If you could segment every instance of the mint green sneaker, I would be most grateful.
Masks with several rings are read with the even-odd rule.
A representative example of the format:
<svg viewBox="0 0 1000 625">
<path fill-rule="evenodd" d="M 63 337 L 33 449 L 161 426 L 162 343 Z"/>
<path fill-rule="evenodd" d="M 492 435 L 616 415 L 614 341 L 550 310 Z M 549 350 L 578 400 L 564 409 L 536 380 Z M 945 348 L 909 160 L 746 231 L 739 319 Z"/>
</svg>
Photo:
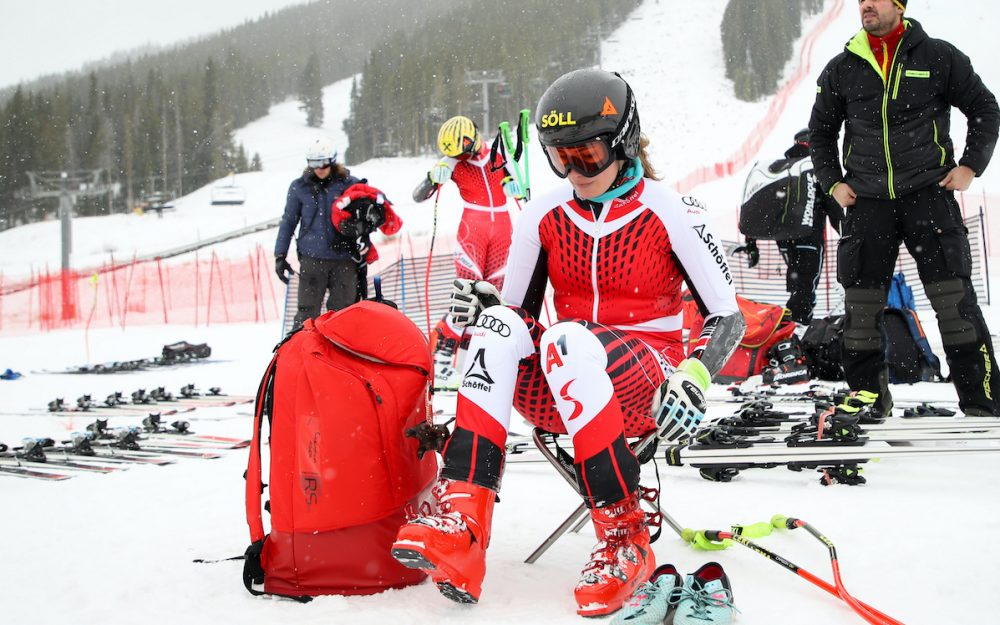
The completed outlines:
<svg viewBox="0 0 1000 625">
<path fill-rule="evenodd" d="M 673 625 L 730 625 L 734 611 L 732 591 L 728 578 L 719 563 L 711 562 L 704 565 L 695 572 L 687 576 L 683 587 L 676 588 L 671 599 L 677 605 L 673 618 Z"/>
<path fill-rule="evenodd" d="M 670 599 L 676 588 L 680 586 L 681 576 L 672 564 L 664 564 L 655 569 L 648 581 L 640 585 L 625 603 L 611 625 L 661 625 L 670 607 Z"/>
</svg>

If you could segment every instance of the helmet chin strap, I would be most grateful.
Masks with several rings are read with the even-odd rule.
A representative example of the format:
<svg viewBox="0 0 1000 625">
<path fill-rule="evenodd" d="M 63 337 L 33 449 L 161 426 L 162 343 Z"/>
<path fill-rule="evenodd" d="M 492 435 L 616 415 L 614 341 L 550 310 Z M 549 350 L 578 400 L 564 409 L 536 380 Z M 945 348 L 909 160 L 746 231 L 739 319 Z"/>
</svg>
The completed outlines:
<svg viewBox="0 0 1000 625">
<path fill-rule="evenodd" d="M 601 203 L 620 197 L 624 195 L 635 187 L 642 178 L 644 174 L 644 169 L 639 158 L 634 158 L 628 166 L 617 176 L 614 184 L 604 193 L 589 200 L 590 202 Z"/>
</svg>

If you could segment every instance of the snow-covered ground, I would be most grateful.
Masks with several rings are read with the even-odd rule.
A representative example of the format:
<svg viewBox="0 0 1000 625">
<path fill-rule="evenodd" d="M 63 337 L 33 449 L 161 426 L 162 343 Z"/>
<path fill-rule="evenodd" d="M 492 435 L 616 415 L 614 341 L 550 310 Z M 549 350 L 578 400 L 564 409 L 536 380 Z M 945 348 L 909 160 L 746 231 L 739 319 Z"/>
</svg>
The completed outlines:
<svg viewBox="0 0 1000 625">
<path fill-rule="evenodd" d="M 240 555 L 248 542 L 243 506 L 244 452 L 227 452 L 222 460 L 181 462 L 167 467 L 137 467 L 115 475 L 85 475 L 57 484 L 0 477 L 0 535 L 4 536 L 0 591 L 5 622 L 130 624 L 136 621 L 206 625 L 222 622 L 380 625 L 384 623 L 578 623 L 571 591 L 594 540 L 590 529 L 561 539 L 537 564 L 525 565 L 523 560 L 577 504 L 577 497 L 547 465 L 510 459 L 495 519 L 486 584 L 479 606 L 460 606 L 443 599 L 430 583 L 369 597 L 323 597 L 307 605 L 253 598 L 241 587 L 241 563 L 193 564 L 192 559 Z M 991 574 L 1000 551 L 991 539 L 1000 529 L 999 454 L 870 463 L 865 487 L 820 487 L 815 472 L 747 471 L 731 484 L 705 482 L 693 468 L 660 466 L 664 508 L 685 526 L 704 528 L 766 520 L 776 513 L 802 517 L 819 528 L 836 544 L 847 586 L 860 598 L 905 623 L 995 623 Z M 16 382 L 0 382 L 0 440 L 15 445 L 23 436 L 61 436 L 85 426 L 87 419 L 50 416 L 40 411 L 48 400 L 164 386 L 174 392 L 183 384 L 218 386 L 232 394 L 252 394 L 279 334 L 277 322 L 243 325 L 135 327 L 0 337 L 0 370 L 10 367 L 27 375 Z M 736 102 L 724 77 L 717 36 L 725 2 L 685 3 L 649 0 L 604 46 L 604 67 L 622 71 L 637 91 L 643 126 L 653 139 L 655 163 L 670 182 L 734 152 L 770 104 Z M 165 250 L 279 216 L 289 181 L 300 172 L 303 147 L 317 131 L 308 129 L 295 102 L 287 102 L 237 133 L 237 139 L 262 156 L 266 171 L 238 176 L 249 197 L 242 207 L 211 206 L 209 186 L 183 198 L 162 218 L 130 215 L 76 220 L 74 264 L 82 266 Z M 823 625 L 862 622 L 843 603 L 739 546 L 711 554 L 695 552 L 666 530 L 654 549 L 658 562 L 672 562 L 685 573 L 714 558 L 730 573 L 741 624 L 805 623 Z M 909 7 L 932 35 L 949 39 L 970 55 L 987 84 L 1000 91 L 1000 68 L 993 59 L 986 0 L 961 3 L 927 0 Z M 774 134 L 764 141 L 761 159 L 780 154 L 808 117 L 815 75 L 858 27 L 856 4 L 846 3 L 812 50 L 810 77 L 794 92 Z M 416 240 L 431 233 L 432 205 L 413 205 L 409 193 L 435 157 L 379 160 L 352 165 L 352 171 L 384 189 L 396 203 L 408 234 Z M 151 357 L 165 344 L 180 340 L 211 344 L 212 361 L 157 372 L 77 376 L 35 373 L 84 363 Z M 58 266 L 58 224 L 51 222 L 0 232 L 0 269 L 7 279 L 30 275 L 32 267 Z M 830 580 L 826 549 L 801 531 L 775 534 L 760 542 L 813 573 Z M 727 237 L 735 236 L 734 212 L 745 171 L 694 190 L 718 215 L 717 226 Z M 199 432 L 239 436 L 251 434 L 247 408 L 202 408 L 186 416 Z M 339 124 L 346 111 L 350 80 L 326 89 L 327 132 L 343 142 Z M 893 388 L 896 398 L 955 400 L 951 385 L 927 383 Z M 438 233 L 454 232 L 461 206 L 451 185 L 441 196 Z M 216 246 L 221 254 L 245 255 L 248 247 L 273 244 L 274 230 Z M 535 194 L 557 183 L 535 142 L 531 158 Z M 1000 189 L 1000 166 L 974 188 Z M 942 354 L 933 321 L 925 315 L 924 323 L 938 354 Z M 991 328 L 1000 328 L 1000 314 L 988 305 L 985 310 Z M 953 136 L 962 144 L 964 124 L 956 113 Z M 716 402 L 709 416 L 722 416 L 734 406 Z M 133 424 L 137 418 L 119 417 L 111 425 Z M 650 465 L 645 483 L 656 482 Z"/>
</svg>

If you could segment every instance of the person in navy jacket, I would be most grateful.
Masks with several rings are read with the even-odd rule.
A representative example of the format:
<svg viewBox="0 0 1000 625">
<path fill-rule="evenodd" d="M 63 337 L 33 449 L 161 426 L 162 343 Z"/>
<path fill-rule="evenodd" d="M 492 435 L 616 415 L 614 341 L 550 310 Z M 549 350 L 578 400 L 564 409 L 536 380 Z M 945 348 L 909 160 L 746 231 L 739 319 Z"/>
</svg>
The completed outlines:
<svg viewBox="0 0 1000 625">
<path fill-rule="evenodd" d="M 342 218 L 352 196 L 338 209 L 332 205 L 355 185 L 370 191 L 383 218 L 383 231 L 387 232 L 385 199 L 377 189 L 363 185 L 365 181 L 352 176 L 347 168 L 337 161 L 337 151 L 332 141 L 326 138 L 319 138 L 310 145 L 306 153 L 307 167 L 300 176 L 291 182 L 274 249 L 277 275 L 286 285 L 294 272 L 286 257 L 297 226 L 296 247 L 299 261 L 298 306 L 293 327 L 298 329 L 307 318 L 314 318 L 320 314 L 324 296 L 328 293 L 327 310 L 339 310 L 364 298 L 367 290 L 367 264 L 373 257 L 367 237 L 363 239 L 348 235 Z M 392 213 L 393 221 L 399 220 Z"/>
</svg>

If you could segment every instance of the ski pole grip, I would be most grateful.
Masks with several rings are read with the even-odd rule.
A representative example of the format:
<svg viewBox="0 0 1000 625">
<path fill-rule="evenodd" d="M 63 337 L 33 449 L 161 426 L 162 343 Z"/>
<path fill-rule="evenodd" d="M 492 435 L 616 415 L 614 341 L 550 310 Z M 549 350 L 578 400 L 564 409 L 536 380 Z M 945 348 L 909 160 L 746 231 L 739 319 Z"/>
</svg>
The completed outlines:
<svg viewBox="0 0 1000 625">
<path fill-rule="evenodd" d="M 723 541 L 727 533 L 719 530 L 705 530 L 701 532 L 707 540 L 715 542 L 719 542 Z"/>
<path fill-rule="evenodd" d="M 732 543 L 732 541 L 708 537 L 708 532 L 700 530 L 693 530 L 689 528 L 683 528 L 681 535 L 683 540 L 696 549 L 707 551 L 717 551 L 727 549 Z"/>
<path fill-rule="evenodd" d="M 798 527 L 800 522 L 797 518 L 792 517 L 790 518 L 780 514 L 775 514 L 771 520 L 771 524 L 776 528 L 794 529 Z"/>
<path fill-rule="evenodd" d="M 748 525 L 736 525 L 732 526 L 732 533 L 742 536 L 749 539 L 760 538 L 771 535 L 773 527 L 772 523 L 762 521 Z"/>
</svg>

